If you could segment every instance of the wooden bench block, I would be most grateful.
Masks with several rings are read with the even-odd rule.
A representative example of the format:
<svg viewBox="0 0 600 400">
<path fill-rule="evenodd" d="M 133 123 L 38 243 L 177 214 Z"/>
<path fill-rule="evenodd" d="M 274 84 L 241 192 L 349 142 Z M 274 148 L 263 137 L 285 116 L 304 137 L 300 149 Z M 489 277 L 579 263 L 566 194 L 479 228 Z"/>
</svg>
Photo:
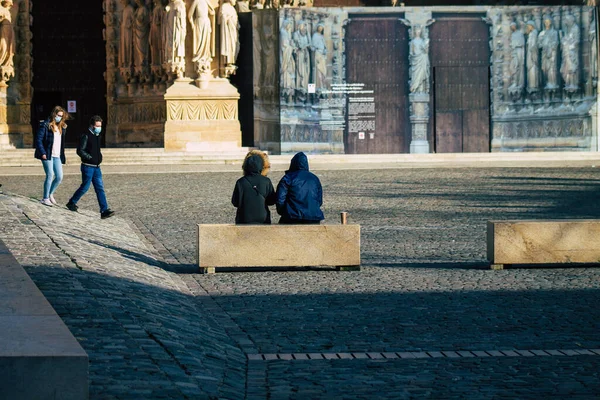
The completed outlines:
<svg viewBox="0 0 600 400">
<path fill-rule="evenodd" d="M 489 221 L 487 227 L 487 256 L 494 269 L 501 269 L 504 264 L 543 264 L 566 263 L 600 263 L 600 220 L 526 220 L 516 221 Z"/>
<path fill-rule="evenodd" d="M 198 229 L 198 266 L 208 272 L 214 272 L 214 267 L 292 267 L 319 266 L 354 267 L 360 266 L 360 225 L 235 225 L 199 224 Z"/>
</svg>

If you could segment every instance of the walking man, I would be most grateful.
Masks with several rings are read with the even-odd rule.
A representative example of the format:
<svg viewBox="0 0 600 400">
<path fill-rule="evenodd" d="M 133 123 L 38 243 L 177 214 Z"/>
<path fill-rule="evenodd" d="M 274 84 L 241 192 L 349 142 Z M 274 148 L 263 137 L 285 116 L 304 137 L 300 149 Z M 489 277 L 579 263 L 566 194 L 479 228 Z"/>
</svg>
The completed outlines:
<svg viewBox="0 0 600 400">
<path fill-rule="evenodd" d="M 77 149 L 77 153 L 80 157 L 82 162 L 81 167 L 82 179 L 82 183 L 66 205 L 69 210 L 74 211 L 78 210 L 77 203 L 88 190 L 91 183 L 95 190 L 100 209 L 101 218 L 105 219 L 114 215 L 113 211 L 109 209 L 105 194 L 101 170 L 100 165 L 102 161 L 100 133 L 102 129 L 102 118 L 96 115 L 91 118 L 89 129 L 81 135 L 79 144 Z"/>
</svg>

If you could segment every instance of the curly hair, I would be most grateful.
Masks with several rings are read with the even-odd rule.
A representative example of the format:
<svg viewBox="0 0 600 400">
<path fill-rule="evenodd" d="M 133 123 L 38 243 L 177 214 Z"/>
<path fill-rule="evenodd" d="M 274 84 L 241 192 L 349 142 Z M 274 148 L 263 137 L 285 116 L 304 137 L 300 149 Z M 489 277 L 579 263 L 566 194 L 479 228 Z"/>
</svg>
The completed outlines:
<svg viewBox="0 0 600 400">
<path fill-rule="evenodd" d="M 267 176 L 270 171 L 270 167 L 271 167 L 268 157 L 267 153 L 264 152 L 259 150 L 250 150 L 246 155 L 244 159 L 244 161 L 242 165 L 242 170 L 244 170 L 246 163 L 247 159 L 251 156 L 254 155 L 258 155 L 262 158 L 263 162 L 263 168 L 261 172 L 262 177 L 263 176 Z"/>
</svg>

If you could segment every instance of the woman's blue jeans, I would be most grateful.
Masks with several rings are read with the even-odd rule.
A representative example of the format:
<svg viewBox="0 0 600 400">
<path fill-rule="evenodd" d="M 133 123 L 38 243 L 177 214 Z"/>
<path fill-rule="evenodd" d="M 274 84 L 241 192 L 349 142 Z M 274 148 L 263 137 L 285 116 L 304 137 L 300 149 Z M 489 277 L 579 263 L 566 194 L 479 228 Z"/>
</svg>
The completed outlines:
<svg viewBox="0 0 600 400">
<path fill-rule="evenodd" d="M 62 181 L 63 177 L 62 163 L 60 157 L 53 157 L 49 160 L 42 160 L 42 164 L 46 175 L 46 178 L 44 182 L 43 193 L 43 199 L 48 199 L 50 195 L 54 194 L 54 193 Z"/>
</svg>

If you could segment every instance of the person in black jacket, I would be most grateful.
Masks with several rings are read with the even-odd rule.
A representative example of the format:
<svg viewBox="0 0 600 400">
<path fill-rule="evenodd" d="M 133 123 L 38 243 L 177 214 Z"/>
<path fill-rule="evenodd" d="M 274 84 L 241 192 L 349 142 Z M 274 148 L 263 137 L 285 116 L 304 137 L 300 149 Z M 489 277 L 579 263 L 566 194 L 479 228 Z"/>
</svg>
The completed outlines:
<svg viewBox="0 0 600 400">
<path fill-rule="evenodd" d="M 53 195 L 63 179 L 63 174 L 62 165 L 66 163 L 66 159 L 64 150 L 65 146 L 66 122 L 68 115 L 62 107 L 55 106 L 48 120 L 41 122 L 36 135 L 35 145 L 35 158 L 40 159 L 42 163 L 46 176 L 43 188 L 43 196 L 41 203 L 48 206 L 52 206 L 58 204 Z"/>
<path fill-rule="evenodd" d="M 232 197 L 232 205 L 237 208 L 235 224 L 271 224 L 271 219 L 270 212 L 268 206 L 275 204 L 275 192 L 272 184 L 269 178 L 261 175 L 265 164 L 262 157 L 257 154 L 250 154 L 246 158 L 243 165 L 244 176 L 236 181 Z"/>
<path fill-rule="evenodd" d="M 100 209 L 101 219 L 112 217 L 114 213 L 108 206 L 105 194 L 103 180 L 100 165 L 102 161 L 101 144 L 100 134 L 102 129 L 102 118 L 96 115 L 91 118 L 89 129 L 81 135 L 77 153 L 81 159 L 81 163 L 82 183 L 66 205 L 69 210 L 74 211 L 78 209 L 77 203 L 88 190 L 92 183 L 96 194 Z"/>
<path fill-rule="evenodd" d="M 321 210 L 322 202 L 322 187 L 319 178 L 309 171 L 309 166 L 307 157 L 303 152 L 299 152 L 292 158 L 289 169 L 279 183 L 277 187 L 276 198 L 276 206 L 278 214 L 281 216 L 279 224 L 318 224 L 325 218 Z"/>
</svg>

